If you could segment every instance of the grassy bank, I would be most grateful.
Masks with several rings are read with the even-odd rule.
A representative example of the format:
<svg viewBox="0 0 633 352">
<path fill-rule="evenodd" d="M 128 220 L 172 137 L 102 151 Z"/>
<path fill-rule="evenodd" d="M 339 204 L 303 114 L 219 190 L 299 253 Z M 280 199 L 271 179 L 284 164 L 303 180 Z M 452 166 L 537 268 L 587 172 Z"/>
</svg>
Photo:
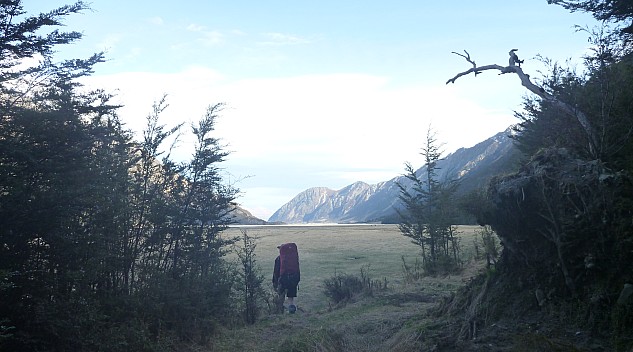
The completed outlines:
<svg viewBox="0 0 633 352">
<path fill-rule="evenodd" d="M 299 310 L 298 314 L 271 315 L 263 317 L 256 325 L 233 330 L 228 330 L 215 340 L 211 350 L 218 351 L 407 351 L 419 347 L 426 334 L 438 330 L 437 324 L 443 323 L 430 317 L 428 311 L 442 298 L 451 294 L 479 270 L 482 265 L 471 260 L 474 254 L 473 241 L 477 227 L 464 225 L 459 228 L 464 255 L 465 269 L 460 275 L 435 278 L 423 278 L 415 282 L 405 282 L 402 266 L 402 255 L 411 265 L 419 255 L 419 248 L 399 233 L 396 225 L 333 225 L 329 226 L 251 226 L 243 228 L 252 237 L 257 237 L 257 260 L 265 274 L 268 282 L 277 250 L 276 245 L 286 242 L 296 242 L 299 248 L 302 274 L 298 300 Z M 332 305 L 324 294 L 323 281 L 338 273 L 359 275 L 361 268 L 369 270 L 369 276 L 376 280 L 387 281 L 387 290 L 376 291 L 371 295 L 362 295 L 343 305 Z M 231 228 L 225 234 L 230 236 L 240 235 L 240 228 Z"/>
</svg>

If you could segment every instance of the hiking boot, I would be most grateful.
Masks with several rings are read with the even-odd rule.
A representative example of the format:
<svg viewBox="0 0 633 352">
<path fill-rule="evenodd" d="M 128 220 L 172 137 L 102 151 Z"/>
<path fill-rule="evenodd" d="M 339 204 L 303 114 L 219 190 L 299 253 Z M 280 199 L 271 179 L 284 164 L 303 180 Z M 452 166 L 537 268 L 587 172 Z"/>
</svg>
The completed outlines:
<svg viewBox="0 0 633 352">
<path fill-rule="evenodd" d="M 290 314 L 294 314 L 295 313 L 297 309 L 295 305 L 289 305 L 288 309 Z"/>
</svg>

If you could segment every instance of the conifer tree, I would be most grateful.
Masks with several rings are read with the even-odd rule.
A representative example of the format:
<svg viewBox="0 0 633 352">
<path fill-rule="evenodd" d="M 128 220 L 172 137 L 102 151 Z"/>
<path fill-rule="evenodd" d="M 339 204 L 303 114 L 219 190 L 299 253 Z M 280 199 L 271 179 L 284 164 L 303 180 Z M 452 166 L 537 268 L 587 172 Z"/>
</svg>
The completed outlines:
<svg viewBox="0 0 633 352">
<path fill-rule="evenodd" d="M 400 190 L 400 199 L 404 207 L 399 213 L 401 220 L 399 228 L 403 235 L 412 239 L 412 242 L 420 246 L 424 267 L 427 273 L 432 274 L 455 270 L 459 265 L 459 249 L 455 226 L 456 210 L 454 195 L 456 190 L 456 184 L 450 181 L 440 182 L 437 178 L 438 163 L 441 159 L 441 147 L 436 140 L 434 131 L 429 127 L 421 154 L 426 159 L 423 174 L 419 175 L 409 163 L 405 165 L 406 172 L 404 176 L 409 181 L 408 185 L 404 183 L 397 183 Z"/>
</svg>

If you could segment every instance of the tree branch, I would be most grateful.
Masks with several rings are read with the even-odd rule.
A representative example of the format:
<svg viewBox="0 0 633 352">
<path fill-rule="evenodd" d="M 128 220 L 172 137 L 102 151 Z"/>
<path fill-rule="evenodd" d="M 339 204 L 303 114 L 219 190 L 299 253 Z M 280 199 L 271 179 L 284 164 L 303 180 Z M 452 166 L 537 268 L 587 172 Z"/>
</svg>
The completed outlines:
<svg viewBox="0 0 633 352">
<path fill-rule="evenodd" d="M 464 49 L 465 55 L 455 52 L 451 53 L 460 56 L 473 65 L 472 69 L 458 73 L 452 79 L 447 80 L 446 84 L 453 83 L 460 77 L 473 73 L 476 75 L 487 70 L 499 70 L 499 74 L 516 73 L 524 87 L 569 115 L 576 119 L 587 135 L 589 142 L 589 149 L 591 154 L 595 157 L 596 145 L 596 138 L 591 124 L 588 118 L 584 113 L 573 106 L 562 101 L 551 94 L 547 93 L 544 89 L 531 82 L 529 75 L 523 72 L 522 68 L 516 65 L 512 55 L 516 48 L 509 52 L 511 58 L 508 66 L 504 66 L 493 64 L 477 67 L 475 61 L 471 59 L 469 53 Z"/>
</svg>

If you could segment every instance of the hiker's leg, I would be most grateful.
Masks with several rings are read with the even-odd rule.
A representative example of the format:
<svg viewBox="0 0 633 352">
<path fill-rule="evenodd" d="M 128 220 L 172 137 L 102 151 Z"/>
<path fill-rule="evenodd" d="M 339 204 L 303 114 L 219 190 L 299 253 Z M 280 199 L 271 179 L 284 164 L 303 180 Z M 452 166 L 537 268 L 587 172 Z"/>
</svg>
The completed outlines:
<svg viewBox="0 0 633 352">
<path fill-rule="evenodd" d="M 296 286 L 292 286 L 287 289 L 287 293 L 286 293 L 288 305 L 294 305 L 295 298 L 297 297 L 297 290 Z"/>
<path fill-rule="evenodd" d="M 286 287 L 288 291 L 287 295 L 290 301 L 294 303 L 294 298 L 297 297 L 297 292 L 299 281 L 299 276 L 295 274 L 291 274 L 287 279 L 287 283 Z"/>
<path fill-rule="evenodd" d="M 292 313 L 296 312 L 296 307 L 294 299 L 297 297 L 297 288 L 299 280 L 298 281 L 298 276 L 294 276 L 289 277 L 287 290 L 288 304 L 288 308 L 290 313 Z"/>
</svg>

